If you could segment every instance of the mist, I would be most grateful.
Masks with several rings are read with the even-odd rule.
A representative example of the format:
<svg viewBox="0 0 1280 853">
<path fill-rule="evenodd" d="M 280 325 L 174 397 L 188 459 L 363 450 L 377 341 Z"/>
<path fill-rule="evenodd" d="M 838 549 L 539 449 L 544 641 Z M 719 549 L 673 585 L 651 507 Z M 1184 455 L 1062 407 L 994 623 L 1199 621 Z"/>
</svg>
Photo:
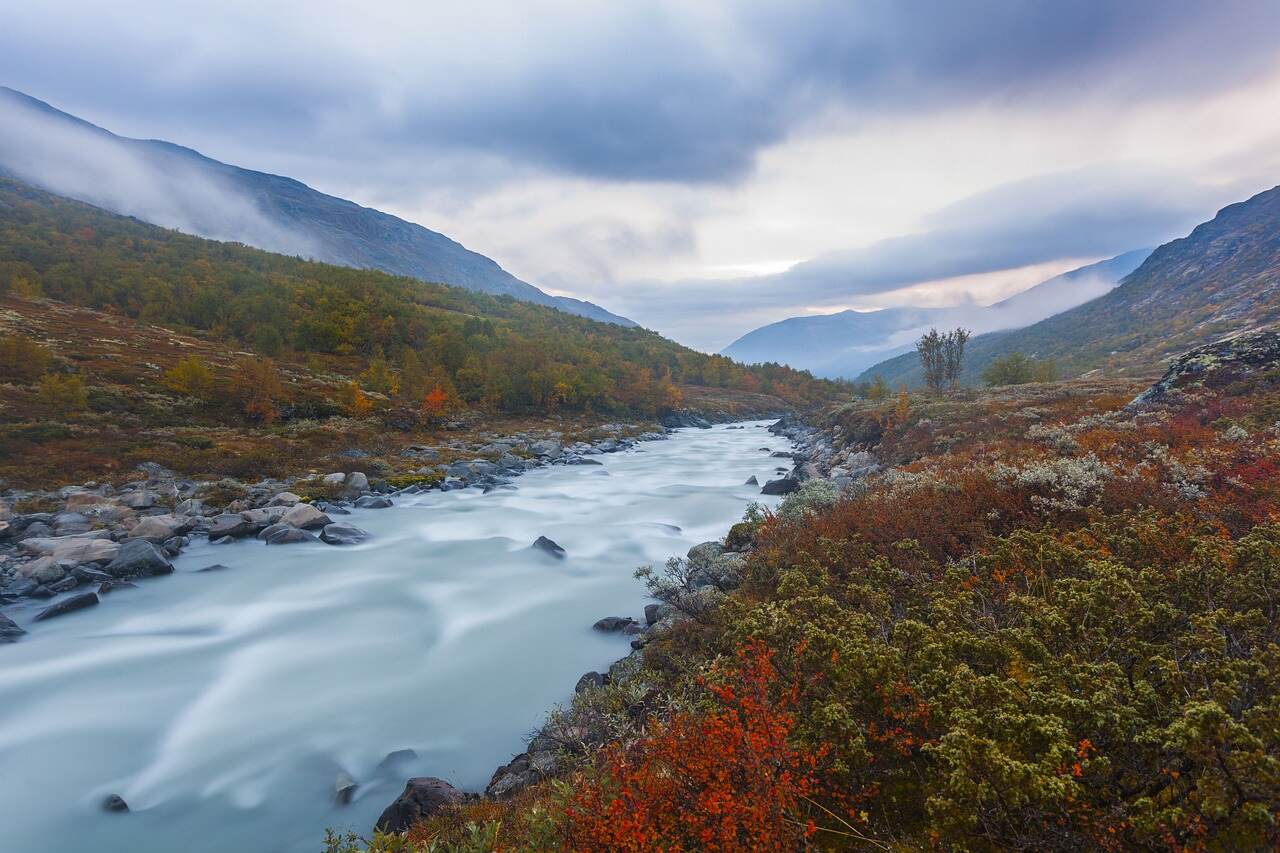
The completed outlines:
<svg viewBox="0 0 1280 853">
<path fill-rule="evenodd" d="M 223 167 L 190 150 L 160 142 L 127 139 L 33 103 L 13 91 L 0 89 L 0 172 L 43 189 L 165 227 L 206 238 L 243 243 L 263 249 L 311 258 L 316 257 L 318 246 L 307 237 L 275 224 L 257 208 L 254 200 L 213 170 Z"/>
</svg>

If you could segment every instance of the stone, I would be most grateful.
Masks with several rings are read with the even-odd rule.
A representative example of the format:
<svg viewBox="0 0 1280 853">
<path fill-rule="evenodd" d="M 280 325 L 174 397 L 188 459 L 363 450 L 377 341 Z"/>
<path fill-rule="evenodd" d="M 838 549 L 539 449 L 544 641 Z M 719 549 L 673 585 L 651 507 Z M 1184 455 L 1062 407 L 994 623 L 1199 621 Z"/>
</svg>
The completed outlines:
<svg viewBox="0 0 1280 853">
<path fill-rule="evenodd" d="M 64 512 L 54 515 L 53 528 L 55 536 L 76 535 L 86 533 L 90 530 L 90 518 L 78 512 Z"/>
<path fill-rule="evenodd" d="M 663 603 L 652 603 L 645 606 L 644 610 L 646 622 L 650 627 L 661 621 L 674 615 L 676 609 L 669 604 Z"/>
<path fill-rule="evenodd" d="M 759 482 L 756 476 L 752 475 L 745 481 L 744 485 L 753 486 L 758 486 Z"/>
<path fill-rule="evenodd" d="M 302 529 L 282 525 L 263 540 L 269 545 L 277 545 L 318 541 L 314 534 Z"/>
<path fill-rule="evenodd" d="M 574 689 L 575 694 L 582 693 L 588 690 L 602 687 L 605 683 L 604 677 L 601 673 L 594 671 L 583 674 L 577 682 Z"/>
<path fill-rule="evenodd" d="M 197 572 L 211 572 L 227 570 L 229 567 L 223 564 L 214 563 L 197 570 Z"/>
<path fill-rule="evenodd" d="M 16 642 L 18 638 L 27 632 L 19 626 L 11 619 L 3 614 L 0 614 L 0 643 Z"/>
<path fill-rule="evenodd" d="M 382 496 L 370 495 L 366 495 L 356 499 L 354 505 L 358 508 L 374 509 L 389 508 L 394 505 L 391 499 Z"/>
<path fill-rule="evenodd" d="M 541 551 L 558 559 L 563 559 L 566 554 L 565 549 L 555 542 L 545 536 L 539 536 L 531 546 L 532 549 Z"/>
<path fill-rule="evenodd" d="M 375 825 L 377 831 L 389 833 L 403 832 L 414 824 L 435 814 L 444 807 L 461 802 L 463 798 L 462 794 L 446 781 L 433 777 L 415 777 L 409 779 L 403 792 L 382 814 Z"/>
<path fill-rule="evenodd" d="M 78 492 L 69 495 L 66 500 L 66 510 L 75 511 L 91 507 L 96 507 L 116 504 L 117 500 L 102 495 L 96 492 Z"/>
<path fill-rule="evenodd" d="M 352 472 L 347 475 L 344 483 L 345 489 L 345 493 L 350 496 L 356 496 L 368 489 L 369 483 L 367 476 L 361 472 Z"/>
<path fill-rule="evenodd" d="M 208 537 L 212 541 L 224 538 L 235 538 L 247 535 L 252 531 L 252 525 L 239 514 L 232 514 L 228 513 L 215 516 L 208 531 Z"/>
<path fill-rule="evenodd" d="M 800 484 L 800 480 L 796 478 L 787 476 L 777 479 L 768 481 L 761 489 L 761 493 L 767 495 L 785 495 L 794 492 L 799 489 Z"/>
<path fill-rule="evenodd" d="M 123 580 L 110 580 L 104 582 L 99 585 L 97 592 L 99 596 L 105 595 L 120 589 L 137 589 L 136 584 Z"/>
<path fill-rule="evenodd" d="M 337 775 L 334 788 L 336 804 L 345 805 L 351 802 L 358 788 L 358 784 L 346 773 L 340 771 Z"/>
<path fill-rule="evenodd" d="M 98 605 L 99 599 L 95 593 L 89 592 L 69 597 L 58 602 L 42 611 L 34 617 L 33 621 L 41 621 Z"/>
<path fill-rule="evenodd" d="M 357 544 L 367 538 L 368 534 L 359 528 L 347 523 L 338 522 L 329 524 L 324 527 L 320 535 L 320 539 L 328 544 L 335 545 L 350 545 Z"/>
<path fill-rule="evenodd" d="M 614 632 L 621 631 L 631 625 L 636 624 L 635 620 L 629 617 L 609 616 L 596 621 L 593 625 L 593 629 L 605 632 Z"/>
<path fill-rule="evenodd" d="M 103 810 L 112 813 L 124 813 L 129 812 L 129 807 L 124 799 L 119 794 L 111 794 L 104 799 L 101 805 Z"/>
<path fill-rule="evenodd" d="M 400 766 L 417 758 L 417 752 L 411 749 L 402 749 L 393 751 L 384 757 L 374 769 L 374 775 L 388 775 L 393 772 Z"/>
<path fill-rule="evenodd" d="M 146 509 L 154 507 L 157 500 L 156 496 L 153 492 L 143 489 L 123 494 L 119 499 L 121 504 L 132 509 Z"/>
<path fill-rule="evenodd" d="M 288 507 L 278 506 L 243 510 L 238 514 L 255 529 L 279 522 L 288 510 Z"/>
<path fill-rule="evenodd" d="M 114 578 L 105 572 L 84 566 L 77 566 L 72 570 L 72 574 L 81 582 L 86 583 L 99 583 L 112 581 Z"/>
<path fill-rule="evenodd" d="M 60 562 L 49 556 L 43 556 L 18 567 L 19 573 L 23 576 L 31 579 L 40 584 L 50 584 L 58 582 L 66 576 L 67 572 L 65 568 Z"/>
<path fill-rule="evenodd" d="M 331 523 L 331 519 L 315 507 L 309 504 L 299 504 L 290 508 L 280 516 L 279 522 L 300 529 L 306 529 L 321 528 Z"/>
<path fill-rule="evenodd" d="M 563 453 L 561 446 L 557 441 L 550 439 L 546 439 L 532 443 L 529 447 L 529 452 L 536 456 L 551 459 L 559 458 Z"/>
<path fill-rule="evenodd" d="M 191 522 L 189 518 L 176 516 L 169 514 L 142 517 L 129 532 L 128 537 L 132 539 L 142 539 L 159 544 L 178 535 L 191 528 Z"/>
<path fill-rule="evenodd" d="M 301 497 L 291 492 L 285 491 L 277 494 L 269 501 L 269 506 L 293 506 L 301 502 Z"/>
<path fill-rule="evenodd" d="M 341 472 L 335 472 L 322 476 L 322 482 L 328 486 L 338 486 L 343 484 L 346 479 L 347 475 Z"/>
<path fill-rule="evenodd" d="M 77 587 L 80 581 L 72 575 L 69 575 L 54 583 L 48 584 L 50 591 L 56 594 L 68 592 Z"/>
<path fill-rule="evenodd" d="M 43 556 L 50 556 L 57 560 L 65 560 L 80 563 L 94 563 L 108 561 L 114 558 L 121 546 L 107 538 L 109 534 L 104 530 L 74 536 L 30 538 L 22 540 L 19 548 L 28 553 Z"/>
<path fill-rule="evenodd" d="M 202 500 L 197 498 L 189 498 L 178 503 L 174 510 L 174 515 L 191 516 L 202 516 L 204 513 L 204 505 Z"/>
<path fill-rule="evenodd" d="M 121 545 L 118 555 L 103 569 L 109 574 L 117 578 L 166 575 L 173 573 L 173 566 L 166 556 L 152 543 L 144 539 L 132 539 Z"/>
</svg>

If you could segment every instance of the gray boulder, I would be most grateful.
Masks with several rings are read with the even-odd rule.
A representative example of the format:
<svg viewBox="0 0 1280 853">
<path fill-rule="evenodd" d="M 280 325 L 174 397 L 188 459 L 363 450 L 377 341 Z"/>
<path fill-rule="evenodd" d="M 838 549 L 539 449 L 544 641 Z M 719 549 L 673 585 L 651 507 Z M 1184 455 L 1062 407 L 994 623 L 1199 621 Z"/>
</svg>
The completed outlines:
<svg viewBox="0 0 1280 853">
<path fill-rule="evenodd" d="M 123 544 L 115 558 L 104 567 L 105 572 L 117 578 L 166 575 L 173 573 L 173 566 L 163 552 L 152 543 L 143 539 L 132 539 Z"/>
<path fill-rule="evenodd" d="M 385 508 L 389 508 L 394 505 L 391 499 L 382 496 L 370 495 L 366 495 L 359 498 L 355 501 L 356 508 L 372 508 L 376 509 Z"/>
<path fill-rule="evenodd" d="M 368 538 L 368 533 L 351 524 L 338 522 L 326 525 L 320 535 L 321 540 L 332 545 L 349 545 L 356 544 Z"/>
<path fill-rule="evenodd" d="M 26 632 L 8 617 L 0 613 L 0 643 L 5 643 L 14 642 Z"/>
<path fill-rule="evenodd" d="M 119 794 L 111 794 L 104 799 L 102 803 L 102 810 L 112 813 L 124 813 L 129 812 L 129 807 L 124 799 Z"/>
<path fill-rule="evenodd" d="M 215 515 L 208 531 L 208 536 L 211 541 L 225 537 L 237 538 L 245 536 L 252 532 L 253 528 L 251 524 L 239 514 L 228 514 Z"/>
<path fill-rule="evenodd" d="M 318 541 L 316 536 L 308 531 L 285 525 L 279 525 L 271 534 L 263 537 L 267 545 L 277 545 Z"/>
<path fill-rule="evenodd" d="M 416 823 L 435 814 L 445 807 L 461 802 L 464 796 L 448 782 L 434 777 L 416 777 L 409 779 L 403 792 L 381 815 L 375 825 L 377 831 L 389 833 L 403 832 Z"/>
<path fill-rule="evenodd" d="M 604 677 L 600 672 L 592 671 L 582 675 L 576 684 L 574 690 L 575 694 L 602 687 L 605 683 Z"/>
<path fill-rule="evenodd" d="M 566 554 L 565 549 L 552 540 L 544 536 L 539 536 L 532 545 L 531 548 L 542 552 L 559 559 L 563 559 Z"/>
<path fill-rule="evenodd" d="M 280 516 L 279 522 L 300 529 L 319 529 L 330 523 L 331 519 L 317 508 L 309 504 L 301 503 L 290 508 Z"/>
<path fill-rule="evenodd" d="M 781 478 L 769 481 L 761 488 L 761 493 L 767 495 L 787 495 L 799 489 L 800 484 L 800 480 L 794 477 L 786 476 Z"/>
<path fill-rule="evenodd" d="M 636 624 L 635 620 L 629 617 L 610 616 L 602 618 L 593 624 L 594 629 L 604 632 L 614 632 L 621 631 L 630 626 Z"/>
</svg>

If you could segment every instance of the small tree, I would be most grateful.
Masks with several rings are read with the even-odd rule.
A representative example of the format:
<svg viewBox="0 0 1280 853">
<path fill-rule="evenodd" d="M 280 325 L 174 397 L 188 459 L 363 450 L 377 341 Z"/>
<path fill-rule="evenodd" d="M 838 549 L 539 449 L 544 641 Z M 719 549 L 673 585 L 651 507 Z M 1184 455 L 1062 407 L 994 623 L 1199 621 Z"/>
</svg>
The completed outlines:
<svg viewBox="0 0 1280 853">
<path fill-rule="evenodd" d="M 286 392 L 278 370 L 272 360 L 243 357 L 236 364 L 233 370 L 230 386 L 230 395 L 248 419 L 269 424 L 280 415 L 275 403 L 286 398 Z"/>
<path fill-rule="evenodd" d="M 1036 382 L 1050 382 L 1057 378 L 1056 364 L 1051 360 L 1038 360 L 1030 358 L 1019 352 L 1013 352 L 995 359 L 983 370 L 982 377 L 987 386 L 1015 385 Z"/>
<path fill-rule="evenodd" d="M 870 400 L 878 402 L 885 399 L 888 395 L 890 390 L 888 384 L 880 374 L 876 374 L 867 389 L 866 393 L 866 397 Z"/>
<path fill-rule="evenodd" d="M 924 373 L 925 384 L 932 390 L 939 391 L 948 387 L 954 388 L 958 383 L 963 364 L 965 346 L 970 336 L 970 332 L 962 327 L 943 334 L 932 328 L 918 340 L 916 347 Z"/>
<path fill-rule="evenodd" d="M 38 391 L 38 397 L 41 402 L 56 414 L 64 416 L 86 409 L 88 403 L 88 393 L 85 383 L 79 376 L 48 373 L 41 378 Z"/>
<path fill-rule="evenodd" d="M 421 415 L 429 423 L 436 425 L 443 421 L 445 417 L 457 408 L 457 399 L 451 388 L 447 387 L 442 384 L 436 384 L 423 398 L 420 408 Z"/>
<path fill-rule="evenodd" d="M 26 337 L 2 336 L 0 340 L 0 377 L 25 381 L 31 381 L 38 378 L 48 370 L 52 363 L 51 353 L 45 348 Z"/>
</svg>

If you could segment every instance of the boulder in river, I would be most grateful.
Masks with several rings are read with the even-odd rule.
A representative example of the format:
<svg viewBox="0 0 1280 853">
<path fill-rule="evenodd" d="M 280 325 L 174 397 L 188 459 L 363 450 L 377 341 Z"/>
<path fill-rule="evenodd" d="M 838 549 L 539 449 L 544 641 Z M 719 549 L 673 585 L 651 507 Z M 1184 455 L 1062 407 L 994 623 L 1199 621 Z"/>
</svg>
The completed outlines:
<svg viewBox="0 0 1280 853">
<path fill-rule="evenodd" d="M 33 621 L 41 621 L 70 613 L 82 609 L 99 605 L 99 598 L 95 593 L 89 592 L 69 597 L 58 602 L 42 611 L 34 617 Z"/>
<path fill-rule="evenodd" d="M 399 766 L 404 764 L 417 758 L 417 754 L 415 750 L 411 749 L 400 749 L 391 752 L 383 758 L 375 768 L 374 774 L 379 776 L 388 775 L 395 771 Z"/>
<path fill-rule="evenodd" d="M 267 535 L 262 537 L 267 545 L 279 545 L 303 542 L 312 542 L 317 541 L 317 537 L 308 531 L 286 525 L 276 525 L 262 532 Z"/>
<path fill-rule="evenodd" d="M 565 549 L 555 542 L 545 536 L 539 536 L 531 546 L 533 549 L 541 551 L 559 559 L 563 559 L 566 554 Z"/>
<path fill-rule="evenodd" d="M 214 517 L 208 532 L 208 536 L 211 541 L 225 537 L 238 538 L 249 534 L 252 530 L 252 525 L 239 514 L 226 513 Z"/>
<path fill-rule="evenodd" d="M 448 782 L 434 777 L 416 777 L 409 779 L 403 792 L 381 815 L 375 825 L 377 831 L 392 833 L 403 832 L 416 823 L 435 814 L 445 807 L 463 801 L 463 795 Z"/>
<path fill-rule="evenodd" d="M 111 794 L 104 799 L 101 806 L 104 811 L 115 813 L 122 813 L 129 812 L 129 807 L 124 799 L 119 794 Z"/>
<path fill-rule="evenodd" d="M 391 508 L 394 504 L 390 499 L 382 496 L 370 495 L 366 495 L 359 498 L 355 501 L 356 508 L 372 508 L 376 509 L 385 508 Z"/>
<path fill-rule="evenodd" d="M 331 519 L 317 508 L 309 504 L 300 503 L 284 512 L 280 517 L 279 522 L 300 529 L 317 529 L 331 523 Z"/>
<path fill-rule="evenodd" d="M 164 554 L 152 543 L 144 539 L 132 539 L 120 546 L 118 554 L 104 569 L 107 573 L 117 578 L 125 578 L 143 576 L 155 576 L 173 573 L 173 566 Z"/>
<path fill-rule="evenodd" d="M 755 475 L 751 475 L 745 482 L 744 485 L 753 486 L 759 486 L 759 481 Z"/>
<path fill-rule="evenodd" d="M 0 643 L 16 642 L 17 638 L 26 633 L 24 629 L 19 626 L 8 617 L 0 613 Z"/>
<path fill-rule="evenodd" d="M 778 479 L 768 481 L 761 489 L 761 494 L 772 495 L 786 495 L 796 491 L 800 485 L 799 479 L 789 476 L 785 476 Z"/>
<path fill-rule="evenodd" d="M 602 618 L 594 623 L 592 628 L 604 632 L 614 632 L 621 631 L 631 625 L 636 624 L 636 621 L 630 617 L 611 616 Z"/>
<path fill-rule="evenodd" d="M 356 544 L 367 538 L 368 534 L 363 530 L 349 523 L 335 522 L 325 526 L 320 535 L 321 540 L 332 545 L 347 545 Z"/>
</svg>

